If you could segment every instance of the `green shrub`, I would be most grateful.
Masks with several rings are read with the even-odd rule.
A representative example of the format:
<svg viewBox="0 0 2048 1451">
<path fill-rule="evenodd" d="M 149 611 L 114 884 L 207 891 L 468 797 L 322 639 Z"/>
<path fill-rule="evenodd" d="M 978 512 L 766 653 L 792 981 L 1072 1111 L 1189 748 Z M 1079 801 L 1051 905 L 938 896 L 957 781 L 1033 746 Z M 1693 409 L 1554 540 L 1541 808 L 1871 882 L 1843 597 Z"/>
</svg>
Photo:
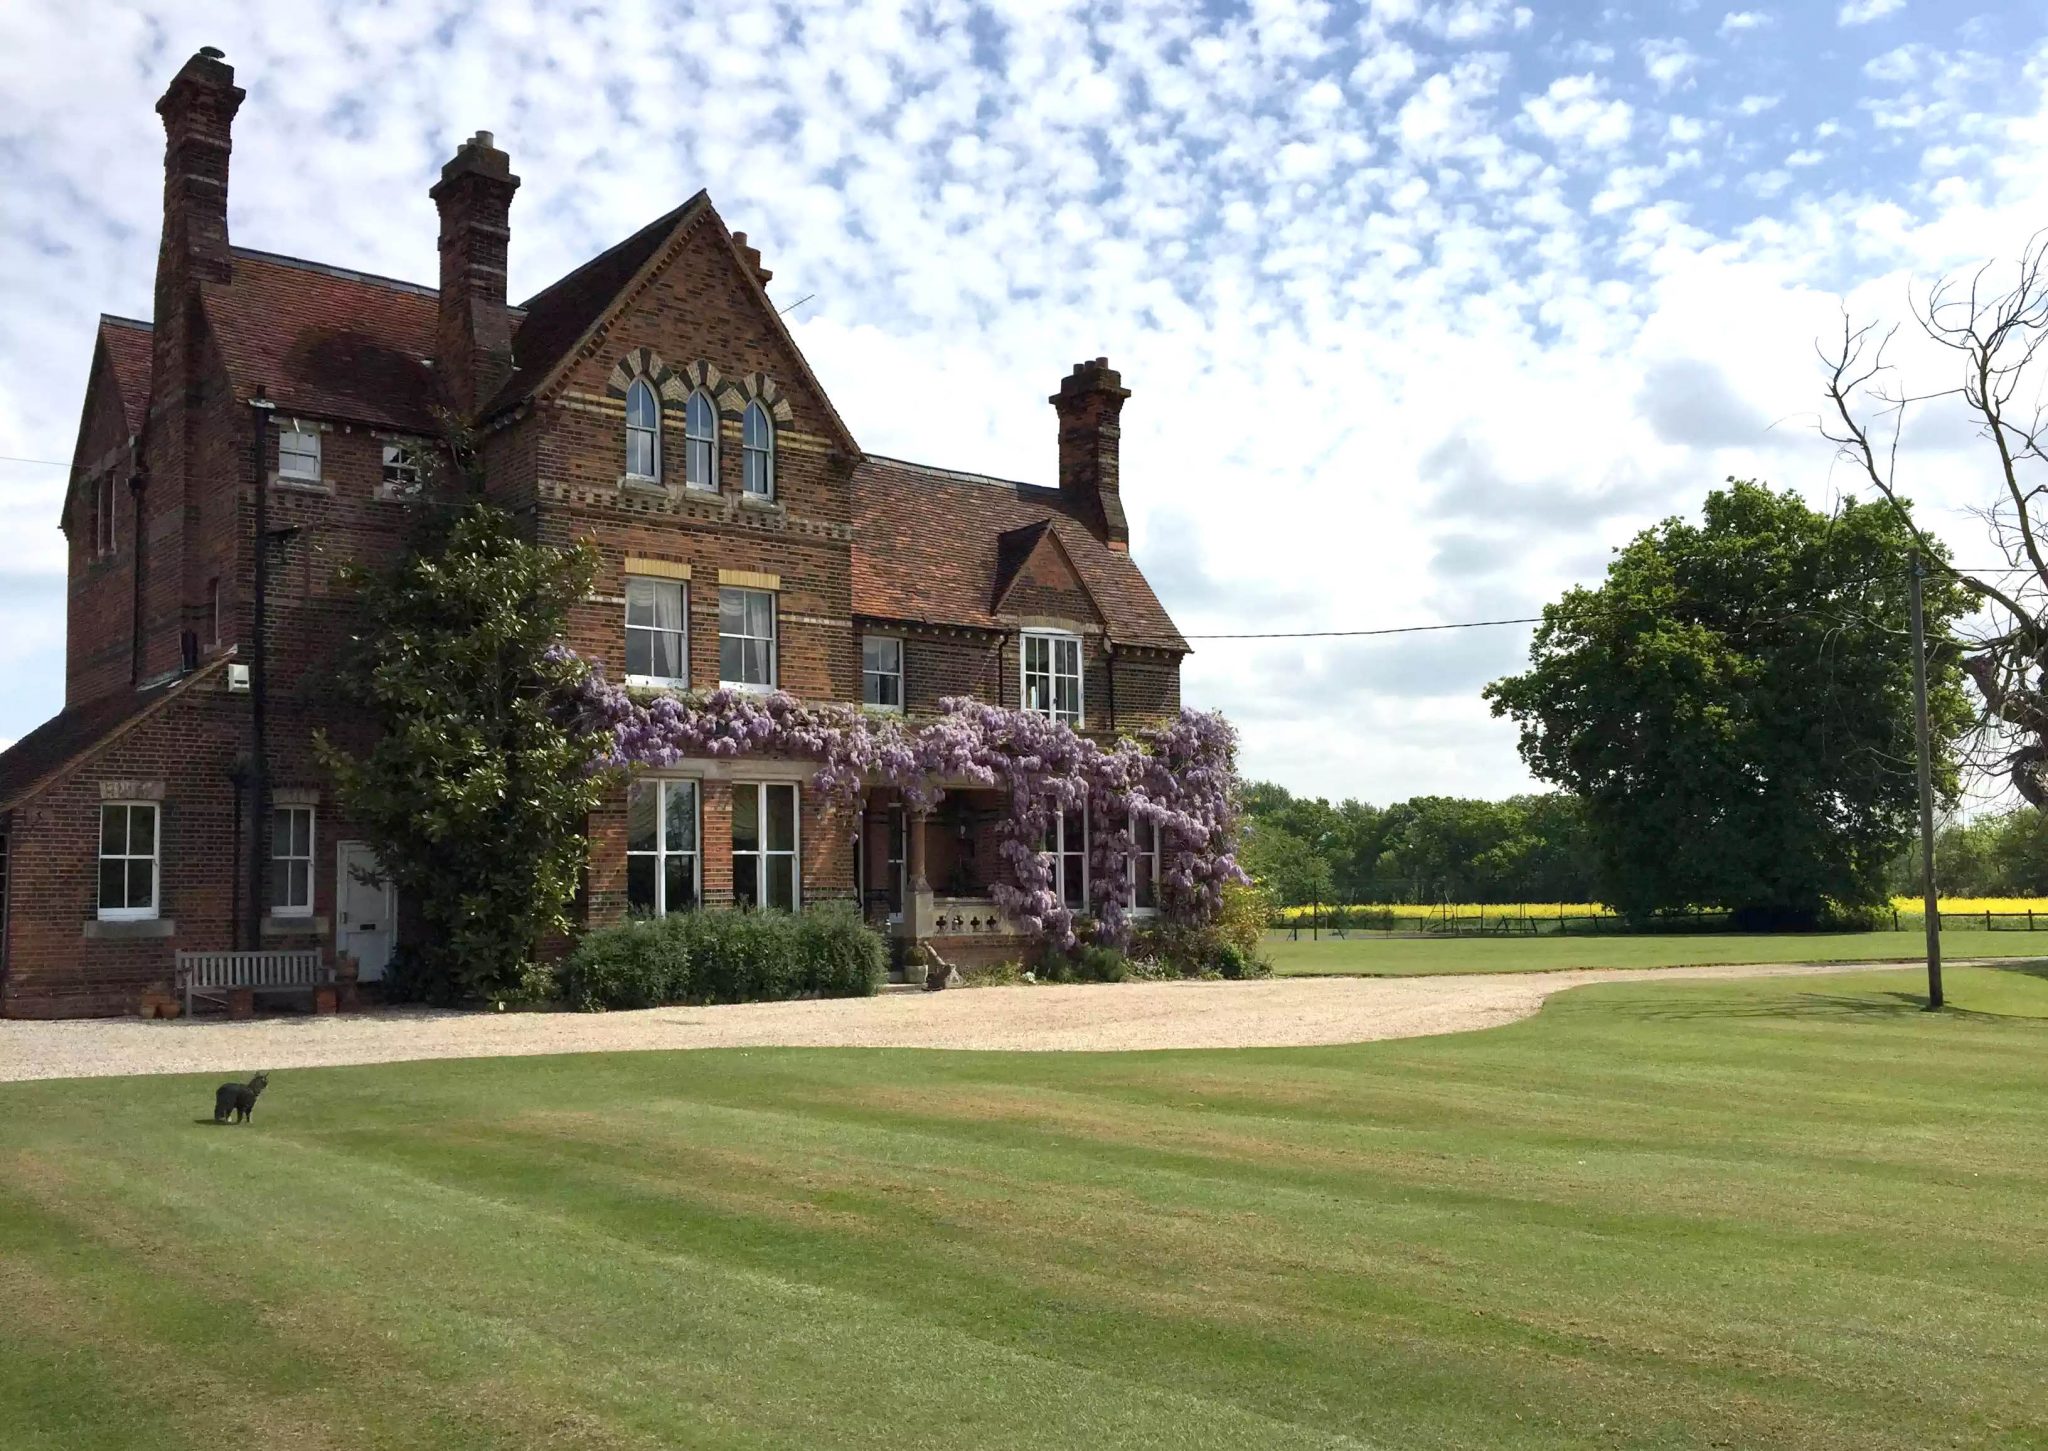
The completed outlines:
<svg viewBox="0 0 2048 1451">
<path fill-rule="evenodd" d="M 1021 982 L 1023 969 L 1017 962 L 1000 962 L 967 967 L 960 969 L 963 984 L 968 987 L 982 987 L 1015 985 Z"/>
<path fill-rule="evenodd" d="M 1209 923 L 1198 925 L 1174 922 L 1159 922 L 1147 925 L 1135 935 L 1131 955 L 1161 963 L 1169 975 L 1188 977 L 1255 978 L 1270 975 L 1271 968 L 1258 953 L 1258 908 L 1255 902 L 1226 899 L 1225 912 Z M 1252 945 L 1245 945 L 1248 934 Z"/>
<path fill-rule="evenodd" d="M 1087 982 L 1121 982 L 1128 976 L 1130 965 L 1124 953 L 1115 948 L 1099 944 L 1082 944 L 1067 953 L 1048 941 L 1034 967 L 1038 981 L 1060 983 Z"/>
<path fill-rule="evenodd" d="M 587 933 L 557 970 L 558 997 L 569 1007 L 583 1011 L 639 1008 L 678 1003 L 705 1004 L 779 1000 L 803 996 L 858 996 L 875 994 L 887 968 L 884 943 L 849 909 L 827 906 L 799 916 L 777 911 L 701 911 L 627 922 Z"/>
</svg>

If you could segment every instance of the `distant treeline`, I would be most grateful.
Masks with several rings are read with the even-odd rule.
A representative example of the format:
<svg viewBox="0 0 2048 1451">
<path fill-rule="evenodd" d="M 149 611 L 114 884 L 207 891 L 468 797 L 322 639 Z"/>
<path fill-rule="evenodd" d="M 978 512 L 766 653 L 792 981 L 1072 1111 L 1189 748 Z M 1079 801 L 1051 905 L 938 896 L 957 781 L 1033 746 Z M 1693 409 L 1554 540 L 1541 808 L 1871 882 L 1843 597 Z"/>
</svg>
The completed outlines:
<svg viewBox="0 0 2048 1451">
<path fill-rule="evenodd" d="M 2005 811 L 1943 826 L 1936 833 L 1936 883 L 1943 897 L 2030 897 L 2048 895 L 2048 814 L 2022 804 Z M 1918 896 L 1922 890 L 1918 844 L 1898 858 L 1893 869 L 1893 889 L 1899 895 Z"/>
<path fill-rule="evenodd" d="M 1333 807 L 1326 799 L 1299 797 L 1273 783 L 1251 782 L 1244 789 L 1247 828 L 1241 857 L 1247 869 L 1284 903 L 1549 903 L 1598 901 L 1594 850 L 1577 800 L 1558 793 L 1521 795 L 1498 802 L 1428 795 L 1381 807 L 1348 799 Z"/>
</svg>

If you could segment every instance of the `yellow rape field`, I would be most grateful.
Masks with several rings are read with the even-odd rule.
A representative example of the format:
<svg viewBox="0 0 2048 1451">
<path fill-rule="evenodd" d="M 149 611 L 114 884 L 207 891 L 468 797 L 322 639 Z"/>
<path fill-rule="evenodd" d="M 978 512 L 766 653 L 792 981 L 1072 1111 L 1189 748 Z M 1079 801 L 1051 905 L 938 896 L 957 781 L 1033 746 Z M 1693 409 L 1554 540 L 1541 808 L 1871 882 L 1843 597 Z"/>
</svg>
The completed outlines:
<svg viewBox="0 0 2048 1451">
<path fill-rule="evenodd" d="M 1426 904 L 1361 904 L 1348 910 L 1390 914 L 1396 920 L 1433 921 L 1525 916 L 1539 918 L 1612 916 L 1611 909 L 1598 903 Z M 2048 918 L 2048 897 L 1941 897 L 1940 910 L 1946 915 L 2023 914 L 2032 910 Z M 1325 902 L 1318 909 L 1305 906 L 1282 909 L 1285 919 L 1308 921 L 1313 916 L 1329 917 L 1340 905 Z M 1919 914 L 1922 905 L 1919 897 L 1894 897 L 1892 906 L 1902 914 Z"/>
</svg>

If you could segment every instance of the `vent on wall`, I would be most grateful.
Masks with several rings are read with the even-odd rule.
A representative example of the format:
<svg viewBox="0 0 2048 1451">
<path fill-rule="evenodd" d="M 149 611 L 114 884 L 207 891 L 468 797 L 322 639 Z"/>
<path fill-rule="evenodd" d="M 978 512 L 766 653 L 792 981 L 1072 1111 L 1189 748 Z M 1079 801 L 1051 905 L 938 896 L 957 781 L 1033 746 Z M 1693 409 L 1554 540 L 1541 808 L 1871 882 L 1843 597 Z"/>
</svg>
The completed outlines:
<svg viewBox="0 0 2048 1451">
<path fill-rule="evenodd" d="M 248 693 L 251 685 L 250 666 L 242 663 L 230 663 L 227 668 L 227 688 L 232 693 Z"/>
</svg>

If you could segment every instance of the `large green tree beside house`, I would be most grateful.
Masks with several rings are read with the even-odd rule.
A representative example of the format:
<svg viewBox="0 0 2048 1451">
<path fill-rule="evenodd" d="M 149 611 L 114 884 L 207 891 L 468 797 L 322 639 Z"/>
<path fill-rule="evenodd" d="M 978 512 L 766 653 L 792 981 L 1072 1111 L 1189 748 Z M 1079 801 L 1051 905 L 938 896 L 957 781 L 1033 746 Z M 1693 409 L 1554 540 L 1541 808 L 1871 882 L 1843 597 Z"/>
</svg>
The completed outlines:
<svg viewBox="0 0 2048 1451">
<path fill-rule="evenodd" d="M 1495 711 L 1519 724 L 1521 754 L 1534 775 L 1579 797 L 1602 875 L 1601 898 L 1626 914 L 1687 907 L 1727 907 L 1755 926 L 1807 926 L 1833 908 L 1873 907 L 1887 896 L 1887 869 L 1913 828 L 1917 800 L 1911 654 L 1907 635 L 1910 525 L 1892 505 L 1846 502 L 1829 515 L 1755 483 L 1734 482 L 1708 495 L 1700 523 L 1669 518 L 1619 550 L 1601 587 L 1574 589 L 1544 610 L 1525 673 L 1492 683 L 1485 692 Z M 1972 722 L 1948 628 L 1969 609 L 1966 592 L 1939 573 L 1927 579 L 1926 621 L 1934 648 L 1929 688 L 1940 792 L 1954 794 L 1953 747 Z"/>
</svg>

